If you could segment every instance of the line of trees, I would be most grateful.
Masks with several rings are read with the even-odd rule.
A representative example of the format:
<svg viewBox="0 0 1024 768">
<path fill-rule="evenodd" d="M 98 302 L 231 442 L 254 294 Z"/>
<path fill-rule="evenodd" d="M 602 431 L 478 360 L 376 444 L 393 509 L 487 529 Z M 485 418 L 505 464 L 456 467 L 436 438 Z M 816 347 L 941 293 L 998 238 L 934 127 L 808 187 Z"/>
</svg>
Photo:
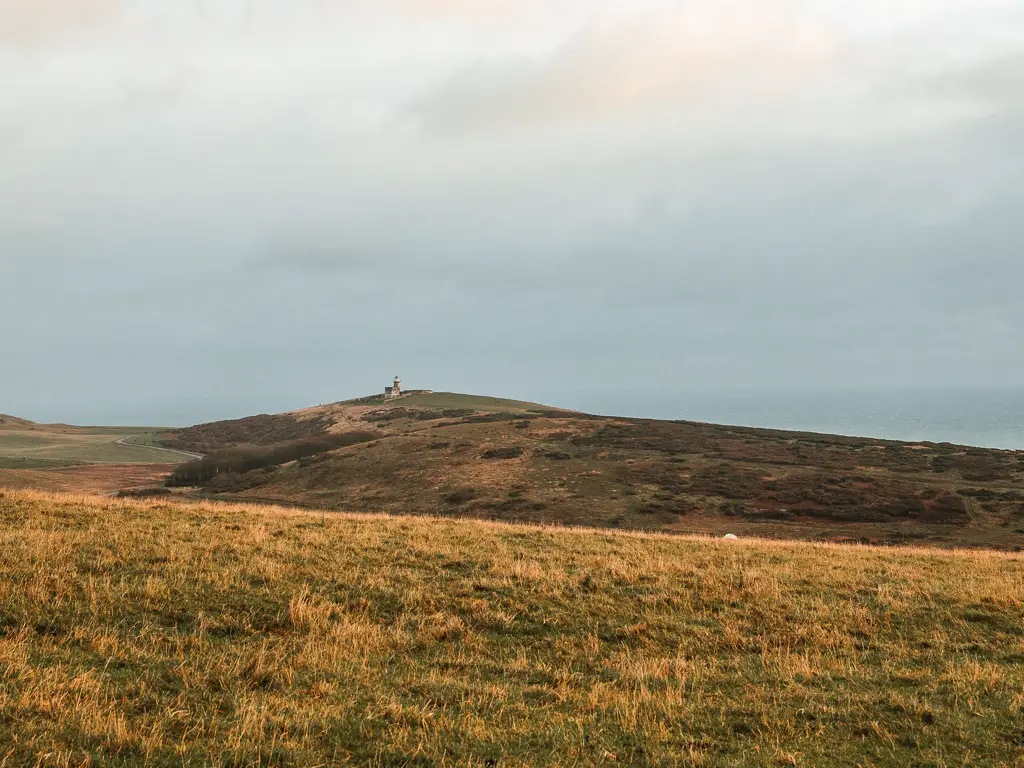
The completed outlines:
<svg viewBox="0 0 1024 768">
<path fill-rule="evenodd" d="M 264 447 L 251 446 L 218 452 L 197 460 L 176 467 L 166 481 L 167 487 L 187 487 L 204 485 L 223 473 L 243 474 L 251 471 L 280 465 L 345 447 L 378 439 L 381 435 L 367 431 L 354 431 L 340 434 L 330 434 L 317 437 L 290 441 Z"/>
</svg>

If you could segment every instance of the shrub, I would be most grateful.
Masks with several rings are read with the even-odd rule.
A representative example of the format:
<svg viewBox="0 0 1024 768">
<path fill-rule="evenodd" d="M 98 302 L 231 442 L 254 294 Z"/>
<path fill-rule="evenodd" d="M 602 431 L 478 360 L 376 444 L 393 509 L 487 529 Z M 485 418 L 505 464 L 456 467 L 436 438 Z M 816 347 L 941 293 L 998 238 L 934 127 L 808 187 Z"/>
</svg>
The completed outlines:
<svg viewBox="0 0 1024 768">
<path fill-rule="evenodd" d="M 397 407 L 370 412 L 367 416 L 377 422 L 386 423 L 403 419 L 408 419 L 416 421 L 427 421 L 443 419 L 462 418 L 473 416 L 475 411 L 467 409 L 441 409 L 429 410 L 413 409 L 402 407 Z"/>
<path fill-rule="evenodd" d="M 311 419 L 300 419 L 291 414 L 268 415 L 264 414 L 236 420 L 209 423 L 174 431 L 162 437 L 161 444 L 170 448 L 208 454 L 248 445 L 267 446 L 330 435 L 328 431 L 332 423 L 329 418 Z"/>
<path fill-rule="evenodd" d="M 148 487 L 150 488 L 127 489 L 118 491 L 111 495 L 117 498 L 151 498 L 171 495 L 170 489 L 166 487 Z"/>
<path fill-rule="evenodd" d="M 559 452 L 555 451 L 543 454 L 545 458 L 552 460 L 559 461 L 568 460 L 571 458 L 570 454 L 563 452 Z"/>
<path fill-rule="evenodd" d="M 447 494 L 444 498 L 445 502 L 450 505 L 459 505 L 467 503 L 477 498 L 478 494 L 476 490 L 471 488 L 465 488 L 453 491 Z"/>
<path fill-rule="evenodd" d="M 182 487 L 208 484 L 215 478 L 224 473 L 244 474 L 255 470 L 278 466 L 301 459 L 314 456 L 344 447 L 374 440 L 380 436 L 374 432 L 356 431 L 282 443 L 266 447 L 255 447 L 239 448 L 221 452 L 181 465 L 175 469 L 165 482 L 168 487 Z"/>
<path fill-rule="evenodd" d="M 491 449 L 486 451 L 482 454 L 482 458 L 490 460 L 498 460 L 513 459 L 521 457 L 523 453 L 523 449 L 517 445 L 511 447 L 507 447 Z"/>
</svg>

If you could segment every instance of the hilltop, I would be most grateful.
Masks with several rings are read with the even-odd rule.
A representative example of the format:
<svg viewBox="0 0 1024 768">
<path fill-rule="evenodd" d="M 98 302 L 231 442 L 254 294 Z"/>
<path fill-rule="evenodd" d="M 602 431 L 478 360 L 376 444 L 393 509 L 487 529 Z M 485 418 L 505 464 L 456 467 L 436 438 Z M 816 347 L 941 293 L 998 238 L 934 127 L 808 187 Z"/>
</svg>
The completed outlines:
<svg viewBox="0 0 1024 768">
<path fill-rule="evenodd" d="M 365 398 L 286 413 L 203 425 L 162 435 L 165 446 L 215 456 L 234 451 L 234 460 L 202 481 L 201 494 L 216 498 L 292 504 L 336 510 L 422 514 L 672 532 L 702 532 L 883 543 L 909 542 L 1013 548 L 1024 545 L 1024 453 L 943 444 L 913 443 L 679 422 L 595 416 L 526 402 L 448 393 L 410 393 L 397 399 Z"/>
<path fill-rule="evenodd" d="M 1019 693 L 1024 685 L 1024 560 L 1016 555 L 748 541 L 737 542 L 410 517 L 323 515 L 310 511 L 197 503 L 138 502 L 0 492 L 0 736 L 6 766 L 85 765 L 714 765 L 1009 765 L 1024 762 Z"/>
<path fill-rule="evenodd" d="M 165 446 L 207 453 L 242 446 L 265 446 L 297 439 L 316 437 L 349 429 L 377 428 L 385 435 L 400 434 L 442 422 L 469 417 L 506 415 L 511 416 L 525 416 L 546 413 L 573 413 L 533 403 L 485 396 L 429 392 L 412 392 L 397 399 L 388 400 L 380 396 L 365 397 L 278 414 L 265 414 L 239 419 L 202 424 L 165 434 L 162 441 Z"/>
</svg>

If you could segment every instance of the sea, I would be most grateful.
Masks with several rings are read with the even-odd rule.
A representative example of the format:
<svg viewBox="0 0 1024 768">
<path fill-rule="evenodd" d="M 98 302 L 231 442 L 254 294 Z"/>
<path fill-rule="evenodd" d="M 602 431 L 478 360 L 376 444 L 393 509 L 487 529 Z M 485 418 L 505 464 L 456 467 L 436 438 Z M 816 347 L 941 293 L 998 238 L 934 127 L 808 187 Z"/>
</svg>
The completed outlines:
<svg viewBox="0 0 1024 768">
<path fill-rule="evenodd" d="M 593 413 L 647 418 L 689 420 L 740 426 L 760 427 L 909 441 L 949 442 L 964 445 L 1024 451 L 1024 388 L 979 389 L 923 388 L 919 389 L 819 391 L 784 390 L 733 391 L 567 393 L 558 400 L 559 405 Z"/>
</svg>

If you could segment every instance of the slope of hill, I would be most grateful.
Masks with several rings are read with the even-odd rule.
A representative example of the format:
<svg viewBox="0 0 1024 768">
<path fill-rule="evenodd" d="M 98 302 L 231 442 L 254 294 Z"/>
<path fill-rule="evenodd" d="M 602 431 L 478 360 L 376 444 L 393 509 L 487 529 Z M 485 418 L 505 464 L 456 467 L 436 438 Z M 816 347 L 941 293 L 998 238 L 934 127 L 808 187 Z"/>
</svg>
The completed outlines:
<svg viewBox="0 0 1024 768">
<path fill-rule="evenodd" d="M 481 522 L 337 515 L 224 505 L 128 502 L 7 492 L 0 497 L 0 729 L 5 765 L 633 765 L 1009 765 L 1024 762 L 1020 692 L 1024 687 L 1024 559 L 1014 555 L 746 541 L 728 542 L 584 530 L 542 529 Z"/>
<path fill-rule="evenodd" d="M 205 453 L 241 447 L 264 446 L 300 439 L 312 438 L 349 429 L 364 429 L 370 426 L 384 427 L 387 434 L 405 431 L 412 425 L 429 421 L 487 414 L 504 414 L 517 415 L 551 412 L 570 413 L 538 404 L 499 398 L 451 393 L 413 392 L 395 400 L 386 400 L 381 396 L 367 397 L 280 414 L 265 414 L 239 419 L 202 424 L 164 434 L 162 444 L 168 447 Z"/>
<path fill-rule="evenodd" d="M 160 430 L 149 428 L 79 427 L 61 424 L 40 424 L 7 415 L 0 415 L 0 487 L 29 487 L 53 490 L 77 490 L 93 492 L 108 492 L 123 488 L 159 482 L 179 462 L 189 460 L 193 456 L 175 453 L 155 444 Z"/>
<path fill-rule="evenodd" d="M 0 414 L 0 429 L 22 428 L 34 425 L 30 421 L 5 414 Z"/>
<path fill-rule="evenodd" d="M 373 429 L 380 439 L 274 467 L 242 473 L 222 472 L 203 489 L 209 495 L 359 511 L 436 514 L 506 520 L 686 532 L 717 532 L 894 543 L 910 541 L 1011 548 L 1024 545 L 1024 453 L 934 444 L 921 444 L 697 424 L 593 416 L 526 403 L 434 394 L 410 396 L 393 401 L 356 400 L 287 414 L 201 426 L 175 433 L 168 444 L 206 453 L 229 447 L 268 444 L 297 437 Z"/>
<path fill-rule="evenodd" d="M 60 424 L 39 424 L 11 417 L 2 417 L 3 421 L 0 425 L 0 462 L 17 460 L 37 462 L 41 465 L 65 466 L 71 463 L 121 464 L 140 463 L 173 463 L 190 457 L 170 454 L 166 450 L 152 443 L 159 430 L 151 428 L 83 427 Z"/>
</svg>

